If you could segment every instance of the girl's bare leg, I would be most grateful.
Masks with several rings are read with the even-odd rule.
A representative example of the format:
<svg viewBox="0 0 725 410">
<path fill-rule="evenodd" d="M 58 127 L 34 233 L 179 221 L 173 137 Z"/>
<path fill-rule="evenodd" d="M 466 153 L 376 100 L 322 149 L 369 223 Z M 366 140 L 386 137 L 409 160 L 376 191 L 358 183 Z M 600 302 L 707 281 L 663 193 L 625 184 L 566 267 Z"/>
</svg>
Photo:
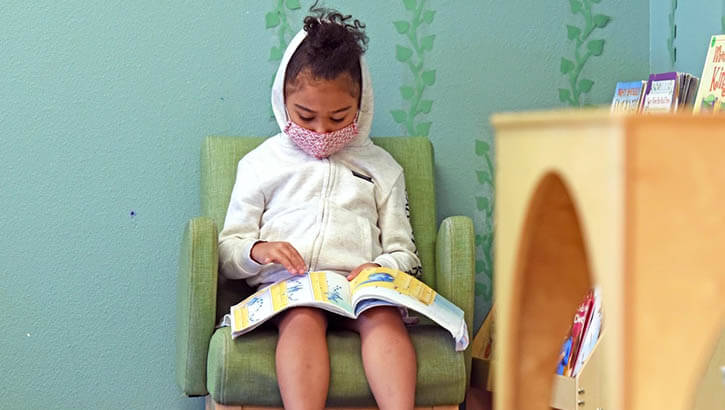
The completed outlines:
<svg viewBox="0 0 725 410">
<path fill-rule="evenodd" d="M 310 409 L 319 410 L 324 408 L 328 392 L 330 373 L 329 357 L 326 336 L 327 320 L 324 312 L 318 309 L 300 307 L 289 310 L 277 322 L 279 333 L 279 337 L 276 349 L 276 370 L 279 387 L 285 409 Z"/>
<path fill-rule="evenodd" d="M 346 321 L 346 326 L 358 332 L 361 338 L 363 364 L 367 379 L 379 408 L 384 410 L 389 409 L 413 409 L 414 405 L 417 367 L 415 351 L 398 309 L 394 307 L 375 307 L 364 312 L 357 320 Z"/>
</svg>

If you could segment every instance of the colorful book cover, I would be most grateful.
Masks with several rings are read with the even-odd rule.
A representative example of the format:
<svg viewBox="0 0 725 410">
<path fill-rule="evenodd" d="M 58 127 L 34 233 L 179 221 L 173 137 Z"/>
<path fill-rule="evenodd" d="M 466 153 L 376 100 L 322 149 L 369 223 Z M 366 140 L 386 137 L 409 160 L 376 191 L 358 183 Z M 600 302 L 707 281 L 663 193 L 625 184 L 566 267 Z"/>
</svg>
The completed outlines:
<svg viewBox="0 0 725 410">
<path fill-rule="evenodd" d="M 595 287 L 593 294 L 593 307 L 591 310 L 590 318 L 586 326 L 577 358 L 574 365 L 572 376 L 576 376 L 581 370 L 584 364 L 591 354 L 599 338 L 601 332 L 602 322 L 602 303 L 601 290 L 599 287 Z"/>
<path fill-rule="evenodd" d="M 562 346 L 558 359 L 556 371 L 556 374 L 563 376 L 566 368 L 568 364 L 571 352 L 572 339 L 570 335 L 565 340 Z"/>
<path fill-rule="evenodd" d="M 642 112 L 670 112 L 677 109 L 677 105 L 679 86 L 678 80 L 679 76 L 677 72 L 668 72 L 666 73 L 650 74 L 645 91 Z"/>
<path fill-rule="evenodd" d="M 611 112 L 637 112 L 640 104 L 640 100 L 643 90 L 645 82 L 641 81 L 636 81 L 632 82 L 617 82 L 611 106 Z"/>
<path fill-rule="evenodd" d="M 708 112 L 712 113 L 721 112 L 725 112 L 725 34 L 721 35 L 716 35 L 711 38 L 697 94 L 694 105 L 693 112 Z"/>
<path fill-rule="evenodd" d="M 574 318 L 571 330 L 571 350 L 564 372 L 564 376 L 572 376 L 572 370 L 577 359 L 580 346 L 584 331 L 586 327 L 588 318 L 589 318 L 593 303 L 593 292 L 589 291 L 584 299 L 580 304 Z"/>
</svg>

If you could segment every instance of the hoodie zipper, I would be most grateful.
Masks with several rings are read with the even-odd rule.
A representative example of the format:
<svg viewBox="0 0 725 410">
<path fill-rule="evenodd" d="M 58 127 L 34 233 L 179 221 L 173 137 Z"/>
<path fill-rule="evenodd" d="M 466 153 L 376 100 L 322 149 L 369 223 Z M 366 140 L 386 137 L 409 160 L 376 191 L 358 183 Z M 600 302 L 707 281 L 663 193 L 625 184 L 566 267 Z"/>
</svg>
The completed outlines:
<svg viewBox="0 0 725 410">
<path fill-rule="evenodd" d="M 334 164 L 327 158 L 325 158 L 326 168 L 323 180 L 323 185 L 320 200 L 320 210 L 319 229 L 313 243 L 313 250 L 310 262 L 309 271 L 316 271 L 319 264 L 319 258 L 322 251 L 322 245 L 324 237 L 324 231 L 328 216 L 328 199 L 333 183 L 333 174 Z"/>
</svg>

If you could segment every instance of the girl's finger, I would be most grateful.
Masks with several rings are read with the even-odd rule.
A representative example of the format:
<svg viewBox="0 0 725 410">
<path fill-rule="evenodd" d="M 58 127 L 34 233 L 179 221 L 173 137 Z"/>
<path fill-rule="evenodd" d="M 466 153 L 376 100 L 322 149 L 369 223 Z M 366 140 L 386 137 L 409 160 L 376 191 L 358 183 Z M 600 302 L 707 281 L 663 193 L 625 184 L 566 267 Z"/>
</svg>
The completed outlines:
<svg viewBox="0 0 725 410">
<path fill-rule="evenodd" d="M 295 270 L 294 266 L 291 262 L 287 255 L 283 255 L 280 259 L 279 263 L 284 266 L 287 271 L 293 274 L 295 274 Z"/>
<path fill-rule="evenodd" d="M 280 252 L 283 256 L 285 263 L 283 264 L 288 271 L 293 274 L 304 274 L 304 268 L 299 266 L 299 262 L 295 256 L 296 252 L 293 247 L 280 247 Z"/>
<path fill-rule="evenodd" d="M 351 272 L 347 277 L 347 280 L 350 281 L 354 279 L 359 273 L 360 272 L 359 268 L 357 268 Z"/>
<path fill-rule="evenodd" d="M 296 272 L 289 271 L 293 273 L 304 274 L 306 269 L 304 260 L 296 249 L 292 245 L 287 243 L 287 245 L 285 248 L 285 253 L 294 267 L 295 267 Z"/>
</svg>

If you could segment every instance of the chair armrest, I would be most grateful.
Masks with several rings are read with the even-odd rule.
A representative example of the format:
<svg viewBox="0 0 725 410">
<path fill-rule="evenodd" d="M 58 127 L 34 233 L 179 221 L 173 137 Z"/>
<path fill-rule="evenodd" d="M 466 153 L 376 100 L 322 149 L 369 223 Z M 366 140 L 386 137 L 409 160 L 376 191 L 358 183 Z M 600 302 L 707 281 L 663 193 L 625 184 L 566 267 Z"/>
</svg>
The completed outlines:
<svg viewBox="0 0 725 410">
<path fill-rule="evenodd" d="M 210 217 L 199 217 L 189 221 L 185 229 L 181 246 L 177 284 L 177 299 L 176 358 L 176 374 L 177 382 L 185 394 L 191 396 L 206 395 L 206 365 L 210 339 L 215 327 L 216 301 L 218 266 L 218 236 L 216 224 Z"/>
<path fill-rule="evenodd" d="M 474 309 L 475 252 L 473 221 L 469 217 L 461 216 L 454 216 L 443 219 L 436 240 L 436 291 L 463 310 L 466 324 L 468 328 L 469 340 L 473 340 L 472 333 L 472 325 Z M 465 350 L 465 360 L 467 377 L 466 382 L 467 387 L 471 366 L 471 345 Z"/>
</svg>

